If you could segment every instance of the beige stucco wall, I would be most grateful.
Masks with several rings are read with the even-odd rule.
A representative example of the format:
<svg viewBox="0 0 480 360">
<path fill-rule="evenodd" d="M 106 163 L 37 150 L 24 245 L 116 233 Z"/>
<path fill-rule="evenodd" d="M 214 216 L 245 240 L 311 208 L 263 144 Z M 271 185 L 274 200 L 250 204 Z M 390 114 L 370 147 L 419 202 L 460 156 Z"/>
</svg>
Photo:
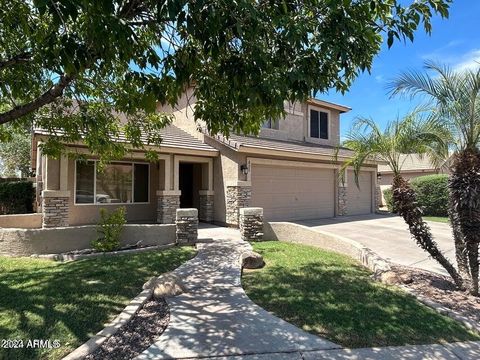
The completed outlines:
<svg viewBox="0 0 480 360">
<path fill-rule="evenodd" d="M 88 225 L 86 226 L 75 226 L 63 228 L 33 229 L 0 229 L 0 255 L 17 256 L 29 256 L 33 254 L 52 254 L 88 248 L 90 248 L 90 242 L 97 237 L 95 225 Z M 162 245 L 175 243 L 175 225 L 153 224 L 148 225 L 128 224 L 124 228 L 121 238 L 122 245 L 133 244 L 139 241 L 144 245 Z"/>
<path fill-rule="evenodd" d="M 75 163 L 74 159 L 69 161 L 68 176 L 68 189 L 71 193 L 69 205 L 69 221 L 70 225 L 80 225 L 97 223 L 100 217 L 99 212 L 100 208 L 105 208 L 110 211 L 122 206 L 126 207 L 126 218 L 128 222 L 156 222 L 157 212 L 157 205 L 156 192 L 159 188 L 159 173 L 157 164 L 150 164 L 150 204 L 128 204 L 114 205 L 107 204 L 97 205 L 89 204 L 75 205 L 74 202 Z"/>
<path fill-rule="evenodd" d="M 32 214 L 24 214 L 4 215 L 0 215 L 0 228 L 23 228 L 27 229 L 36 228 L 40 228 L 42 225 L 42 215 L 38 213 Z"/>
</svg>

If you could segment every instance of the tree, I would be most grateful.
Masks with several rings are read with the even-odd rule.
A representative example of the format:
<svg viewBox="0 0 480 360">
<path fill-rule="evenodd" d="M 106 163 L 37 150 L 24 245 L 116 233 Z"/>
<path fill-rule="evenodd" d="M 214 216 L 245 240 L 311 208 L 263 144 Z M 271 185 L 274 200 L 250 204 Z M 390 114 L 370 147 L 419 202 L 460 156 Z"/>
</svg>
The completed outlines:
<svg viewBox="0 0 480 360">
<path fill-rule="evenodd" d="M 423 95 L 427 102 L 436 109 L 435 114 L 442 123 L 448 134 L 445 138 L 449 143 L 449 148 L 454 152 L 451 162 L 451 175 L 449 181 L 450 198 L 449 205 L 449 215 L 454 237 L 456 252 L 456 257 L 460 273 L 470 282 L 470 292 L 477 296 L 479 292 L 479 267 L 478 254 L 480 239 L 480 84 L 480 69 L 455 72 L 444 66 L 440 66 L 431 62 L 424 64 L 428 72 L 424 73 L 413 71 L 403 73 L 392 82 L 392 94 L 407 94 L 413 97 Z"/>
<path fill-rule="evenodd" d="M 26 131 L 16 131 L 11 134 L 10 137 L 3 142 L 0 142 L 0 175 L 6 177 L 13 177 L 18 176 L 18 172 L 23 177 L 31 176 L 31 139 L 30 132 Z"/>
<path fill-rule="evenodd" d="M 355 183 L 359 187 L 358 176 L 361 168 L 365 161 L 373 159 L 386 162 L 394 174 L 392 186 L 394 206 L 399 214 L 408 225 L 412 237 L 422 249 L 426 251 L 434 259 L 447 271 L 458 287 L 463 288 L 463 279 L 452 264 L 444 255 L 434 240 L 429 227 L 422 217 L 422 210 L 417 204 L 416 196 L 408 181 L 402 177 L 401 172 L 403 164 L 400 157 L 404 154 L 421 154 L 429 157 L 435 162 L 439 161 L 437 150 L 444 153 L 446 145 L 443 140 L 445 136 L 445 129 L 435 118 L 428 116 L 421 110 L 415 110 L 404 118 L 389 122 L 383 132 L 373 120 L 364 118 L 357 119 L 342 145 L 354 151 L 354 155 L 342 164 L 341 173 L 343 175 L 348 167 L 353 167 Z"/>
<path fill-rule="evenodd" d="M 412 39 L 420 26 L 429 34 L 434 13 L 447 18 L 450 0 L 416 0 L 407 6 L 401 0 L 363 0 L 353 1 L 329 0 L 237 1 L 190 0 L 115 0 L 93 1 L 58 0 L 0 0 L 0 106 L 7 109 L 0 112 L 0 124 L 16 121 L 35 122 L 53 135 L 43 146 L 43 153 L 57 156 L 64 148 L 63 143 L 84 141 L 93 153 L 103 158 L 116 158 L 124 156 L 129 146 L 146 149 L 146 145 L 157 145 L 162 141 L 158 131 L 169 122 L 170 117 L 155 112 L 157 101 L 173 106 L 187 86 L 195 85 L 195 116 L 202 119 L 212 133 L 236 131 L 257 132 L 264 118 L 277 118 L 284 115 L 283 101 L 303 100 L 312 94 L 333 88 L 346 91 L 360 71 L 370 70 L 374 56 L 378 54 L 384 35 L 389 47 L 397 40 Z M 114 112 L 125 112 L 127 123 L 121 123 Z M 119 141 L 123 132 L 127 141 Z M 153 157 L 155 152 L 146 152 Z"/>
</svg>

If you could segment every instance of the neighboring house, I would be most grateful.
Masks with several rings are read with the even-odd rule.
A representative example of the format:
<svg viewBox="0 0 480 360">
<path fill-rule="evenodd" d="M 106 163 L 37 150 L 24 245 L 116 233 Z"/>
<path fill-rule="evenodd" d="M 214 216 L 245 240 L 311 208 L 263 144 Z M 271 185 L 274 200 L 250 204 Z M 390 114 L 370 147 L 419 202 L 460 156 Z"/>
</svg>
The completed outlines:
<svg viewBox="0 0 480 360">
<path fill-rule="evenodd" d="M 354 184 L 353 171 L 348 171 L 344 181 L 339 181 L 338 171 L 342 162 L 352 154 L 349 150 L 340 149 L 334 161 L 334 154 L 339 142 L 339 114 L 349 111 L 347 107 L 315 99 L 299 104 L 285 104 L 286 118 L 275 121 L 266 121 L 258 137 L 233 135 L 228 138 L 207 134 L 202 122 L 193 120 L 194 101 L 190 89 L 175 108 L 159 105 L 158 110 L 174 114 L 175 121 L 163 131 L 163 143 L 157 150 L 160 158 L 157 163 L 146 162 L 143 152 L 135 151 L 128 159 L 112 162 L 103 173 L 97 173 L 95 160 L 83 164 L 64 157 L 58 160 L 42 156 L 37 149 L 38 144 L 49 134 L 40 130 L 34 132 L 35 155 L 34 160 L 37 177 L 38 201 L 43 211 L 43 227 L 89 224 L 97 221 L 100 207 L 113 208 L 126 205 L 128 222 L 147 222 L 170 223 L 175 222 L 175 212 L 178 207 L 198 207 L 201 221 L 237 226 L 239 209 L 248 206 L 263 207 L 266 220 L 280 221 L 297 220 L 370 213 L 376 210 L 376 195 L 377 163 L 368 161 L 360 174 L 360 189 Z M 69 145 L 77 151 L 88 152 L 84 146 Z"/>
<path fill-rule="evenodd" d="M 400 156 L 401 172 L 402 175 L 405 179 L 410 180 L 422 176 L 443 173 L 448 174 L 449 172 L 448 160 L 444 162 L 439 166 L 433 164 L 431 160 L 426 156 L 421 156 L 418 154 L 405 154 Z M 378 173 L 379 177 L 378 182 L 382 192 L 382 205 L 385 205 L 385 201 L 383 195 L 383 190 L 391 187 L 393 180 L 393 173 L 389 166 L 378 164 Z"/>
</svg>

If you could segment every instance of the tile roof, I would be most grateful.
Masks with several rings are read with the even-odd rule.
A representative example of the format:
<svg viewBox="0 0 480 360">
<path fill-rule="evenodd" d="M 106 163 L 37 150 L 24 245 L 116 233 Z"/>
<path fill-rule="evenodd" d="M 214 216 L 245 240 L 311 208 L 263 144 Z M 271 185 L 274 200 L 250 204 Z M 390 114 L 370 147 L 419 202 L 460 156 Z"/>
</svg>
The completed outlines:
<svg viewBox="0 0 480 360">
<path fill-rule="evenodd" d="M 422 156 L 422 157 L 418 154 L 404 154 L 400 156 L 400 163 L 403 163 L 402 168 L 401 166 L 402 171 L 413 171 L 432 170 L 436 170 L 438 169 L 431 161 L 427 156 Z M 391 172 L 390 166 L 386 165 L 378 165 L 378 172 Z"/>
<path fill-rule="evenodd" d="M 205 143 L 201 140 L 174 125 L 169 125 L 160 131 L 162 142 L 160 146 L 160 150 L 163 147 L 169 147 L 186 149 L 195 150 L 218 152 L 219 151 Z M 34 131 L 35 134 L 44 135 L 51 135 L 48 131 L 39 128 L 35 128 Z M 119 137 L 114 140 L 121 142 L 127 142 L 125 135 L 122 132 Z M 146 141 L 148 137 L 142 136 L 142 141 Z M 57 134 L 61 135 L 60 130 Z"/>
<path fill-rule="evenodd" d="M 232 134 L 227 138 L 221 135 L 207 135 L 213 138 L 232 148 L 239 150 L 242 147 L 247 147 L 272 150 L 276 150 L 289 152 L 327 156 L 334 156 L 336 147 L 303 142 L 295 141 L 289 141 L 256 137 L 252 136 L 244 136 Z M 342 157 L 347 157 L 352 156 L 353 152 L 345 148 L 340 148 L 338 155 Z"/>
</svg>

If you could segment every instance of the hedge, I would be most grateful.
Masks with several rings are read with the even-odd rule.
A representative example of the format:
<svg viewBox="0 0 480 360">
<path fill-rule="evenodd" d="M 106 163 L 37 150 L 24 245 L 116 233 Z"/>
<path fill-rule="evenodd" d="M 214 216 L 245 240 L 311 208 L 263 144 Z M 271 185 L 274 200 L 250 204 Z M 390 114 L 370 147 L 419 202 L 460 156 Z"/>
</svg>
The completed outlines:
<svg viewBox="0 0 480 360">
<path fill-rule="evenodd" d="M 444 174 L 437 174 L 433 175 L 430 175 L 418 177 L 411 180 L 410 183 L 416 194 L 418 204 L 423 210 L 425 216 L 448 216 L 448 201 L 449 197 L 448 188 L 448 175 Z M 393 206 L 393 196 L 391 188 L 387 188 L 383 192 L 386 204 L 389 211 L 394 213 L 396 212 Z"/>
<path fill-rule="evenodd" d="M 5 182 L 0 182 L 0 214 L 18 214 L 33 213 L 33 204 L 35 192 L 34 193 L 33 183 L 29 181 L 7 181 Z"/>
<path fill-rule="evenodd" d="M 448 216 L 448 203 L 449 199 L 448 182 L 448 175 L 444 174 L 438 174 L 434 175 L 429 175 L 416 178 L 411 180 L 412 187 L 415 191 L 419 205 L 423 208 L 424 215 L 431 216 Z"/>
</svg>

